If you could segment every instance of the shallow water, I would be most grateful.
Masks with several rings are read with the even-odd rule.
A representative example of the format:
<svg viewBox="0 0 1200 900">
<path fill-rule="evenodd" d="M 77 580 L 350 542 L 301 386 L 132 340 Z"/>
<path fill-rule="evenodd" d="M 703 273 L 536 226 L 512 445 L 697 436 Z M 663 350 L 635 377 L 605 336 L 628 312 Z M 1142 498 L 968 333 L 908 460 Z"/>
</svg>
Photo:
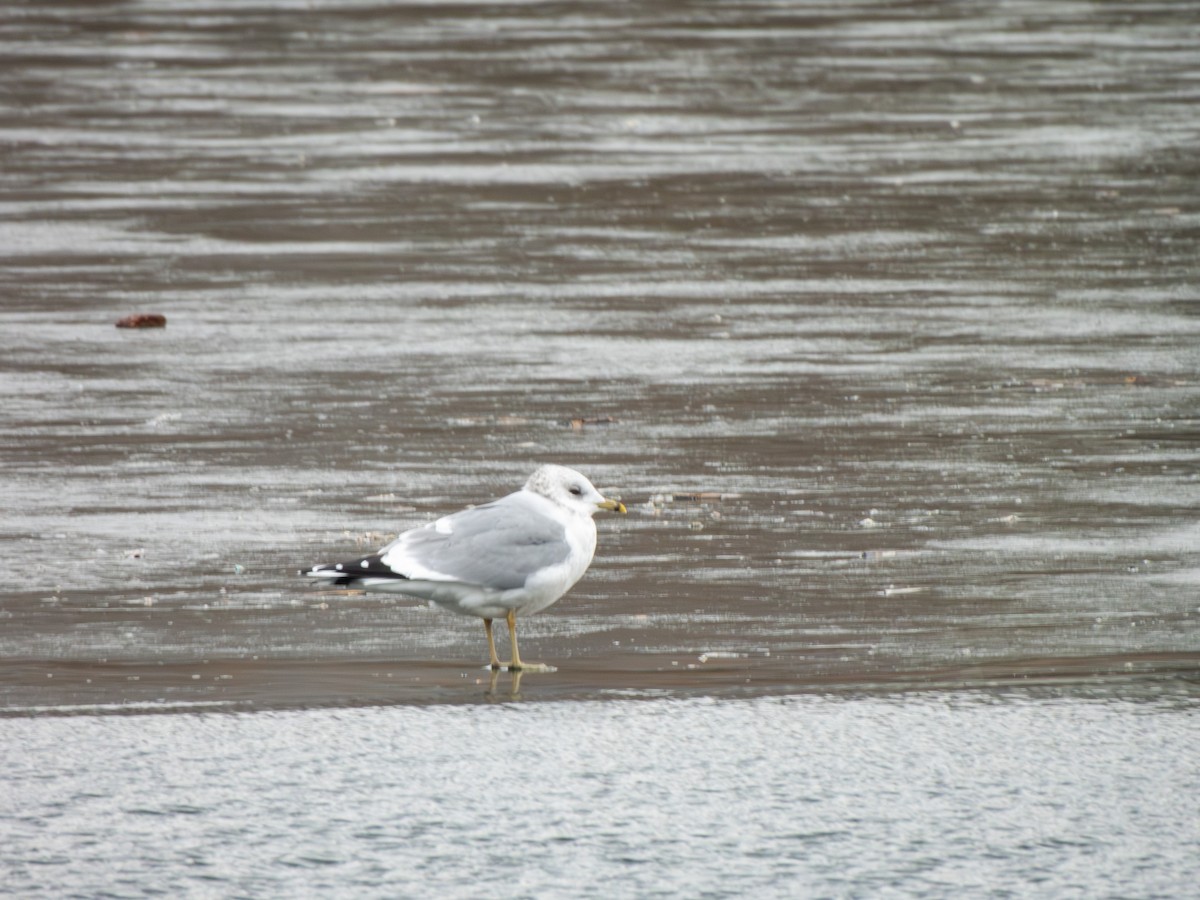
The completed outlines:
<svg viewBox="0 0 1200 900">
<path fill-rule="evenodd" d="M 0 397 L 0 728 L 9 772 L 0 782 L 2 890 L 22 896 L 401 896 L 554 895 L 843 896 L 1183 896 L 1197 881 L 1196 685 L 1200 682 L 1200 216 L 1199 13 L 1187 2 L 428 4 L 182 1 L 147 4 L 8 3 L 0 12 Z M 489 676 L 479 624 L 397 599 L 314 592 L 296 573 L 453 510 L 513 490 L 541 460 L 576 465 L 630 513 L 602 520 L 594 568 L 561 603 L 522 624 L 522 655 L 557 665 L 556 673 Z M 166 329 L 116 330 L 116 320 L 139 311 L 166 315 Z"/>
<path fill-rule="evenodd" d="M 0 720 L 9 762 L 0 804 L 0 867 L 14 896 L 398 897 L 698 896 L 982 896 L 1179 897 L 1191 894 L 1200 875 L 1199 772 L 1193 750 L 1200 735 L 1196 696 L 964 692 L 879 696 L 584 702 L 467 707 L 435 705 L 228 715 L 49 717 Z"/>
<path fill-rule="evenodd" d="M 1198 211 L 1196 87 L 1200 18 L 1190 4 L 999 3 L 979 10 L 879 3 L 402 6 L 214 3 L 12 5 L 0 16 L 5 93 L 0 108 L 0 459 L 0 546 L 11 581 L 0 612 L 3 700 L 10 710 L 87 704 L 224 702 L 256 706 L 480 698 L 479 624 L 392 600 L 312 593 L 294 572 L 518 485 L 538 460 L 574 464 L 631 506 L 628 518 L 604 520 L 595 568 L 564 602 L 523 626 L 529 656 L 557 664 L 560 675 L 523 684 L 524 697 L 600 696 L 634 687 L 692 693 L 794 690 L 828 684 L 972 684 L 1028 678 L 1195 677 L 1200 660 Z M 165 330 L 117 330 L 112 323 L 134 311 L 166 314 Z"/>
</svg>

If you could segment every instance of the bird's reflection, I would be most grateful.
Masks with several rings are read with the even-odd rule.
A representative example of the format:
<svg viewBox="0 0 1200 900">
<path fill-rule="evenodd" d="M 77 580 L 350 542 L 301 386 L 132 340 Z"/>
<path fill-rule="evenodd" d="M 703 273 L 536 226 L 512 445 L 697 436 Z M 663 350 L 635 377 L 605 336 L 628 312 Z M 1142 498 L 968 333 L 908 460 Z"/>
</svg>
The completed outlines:
<svg viewBox="0 0 1200 900">
<path fill-rule="evenodd" d="M 520 690 L 522 678 L 525 672 L 521 670 L 497 669 L 490 669 L 488 684 L 484 695 L 492 699 L 512 700 L 521 700 Z"/>
</svg>

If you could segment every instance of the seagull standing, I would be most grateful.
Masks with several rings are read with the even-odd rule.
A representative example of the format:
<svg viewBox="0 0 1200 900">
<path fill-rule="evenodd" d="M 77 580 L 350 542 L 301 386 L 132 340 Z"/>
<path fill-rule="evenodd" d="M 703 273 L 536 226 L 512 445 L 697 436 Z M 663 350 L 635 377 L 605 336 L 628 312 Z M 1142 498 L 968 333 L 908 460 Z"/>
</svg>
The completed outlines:
<svg viewBox="0 0 1200 900">
<path fill-rule="evenodd" d="M 507 620 L 511 645 L 510 671 L 550 669 L 540 664 L 522 662 L 518 653 L 516 614 L 530 615 L 551 606 L 581 578 L 593 559 L 598 534 L 591 516 L 602 509 L 625 514 L 624 503 L 604 498 L 585 476 L 572 469 L 555 465 L 540 466 L 520 490 L 496 500 L 446 516 L 402 534 L 377 553 L 343 562 L 315 566 L 305 574 L 331 585 L 402 594 L 424 599 L 451 611 L 483 619 L 492 670 L 506 667 L 497 656 L 491 623 L 496 617 Z"/>
</svg>

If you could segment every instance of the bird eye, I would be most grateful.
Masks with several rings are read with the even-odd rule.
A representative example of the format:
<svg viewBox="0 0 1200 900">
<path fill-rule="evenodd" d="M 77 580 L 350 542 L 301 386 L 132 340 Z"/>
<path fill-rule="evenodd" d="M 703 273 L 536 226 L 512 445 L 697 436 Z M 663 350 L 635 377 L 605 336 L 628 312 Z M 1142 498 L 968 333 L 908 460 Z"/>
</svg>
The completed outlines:
<svg viewBox="0 0 1200 900">
<path fill-rule="evenodd" d="M 583 491 L 579 485 L 574 485 L 569 488 L 569 493 L 575 496 L 581 496 Z"/>
</svg>

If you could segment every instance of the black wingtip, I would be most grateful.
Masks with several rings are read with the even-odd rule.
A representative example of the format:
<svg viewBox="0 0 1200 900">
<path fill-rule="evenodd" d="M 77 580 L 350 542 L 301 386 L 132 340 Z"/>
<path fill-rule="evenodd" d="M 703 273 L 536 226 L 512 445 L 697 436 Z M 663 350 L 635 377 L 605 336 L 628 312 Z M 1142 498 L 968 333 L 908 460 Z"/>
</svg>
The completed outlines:
<svg viewBox="0 0 1200 900">
<path fill-rule="evenodd" d="M 395 571 L 383 563 L 381 556 L 376 554 L 349 561 L 315 566 L 305 574 L 309 576 L 329 579 L 324 583 L 339 586 L 347 586 L 368 578 L 383 578 L 399 580 L 408 580 L 407 576 Z"/>
</svg>

